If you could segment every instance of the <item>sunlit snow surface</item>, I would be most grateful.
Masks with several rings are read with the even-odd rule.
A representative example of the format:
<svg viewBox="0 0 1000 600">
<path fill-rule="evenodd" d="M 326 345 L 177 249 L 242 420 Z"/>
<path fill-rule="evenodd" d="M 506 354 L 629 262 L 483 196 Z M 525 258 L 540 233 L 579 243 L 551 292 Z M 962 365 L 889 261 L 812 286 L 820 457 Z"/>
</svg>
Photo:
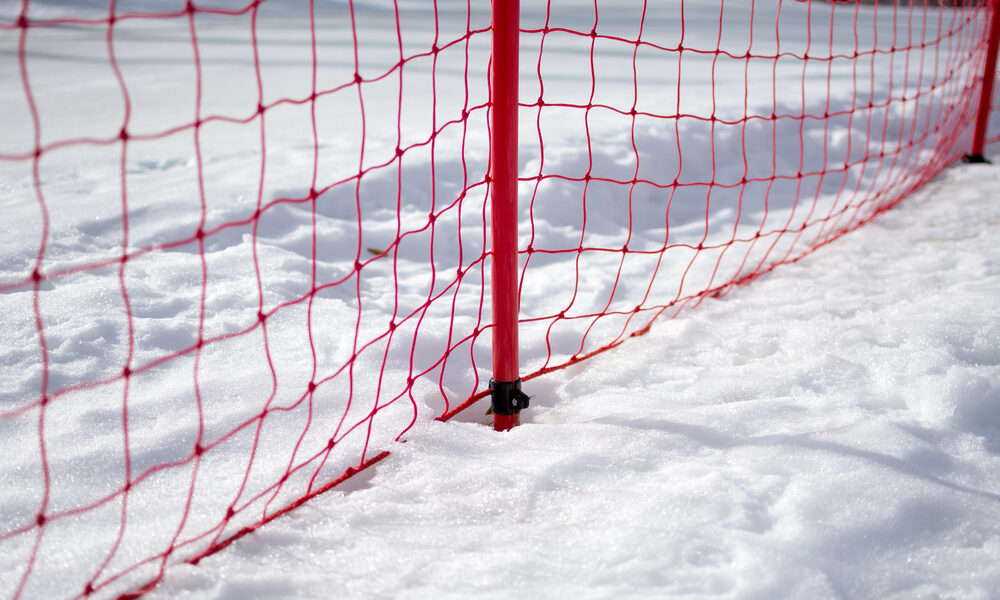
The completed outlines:
<svg viewBox="0 0 1000 600">
<path fill-rule="evenodd" d="M 999 170 L 959 165 L 875 223 L 795 265 L 654 327 L 650 335 L 593 361 L 524 384 L 534 398 L 523 427 L 503 436 L 491 432 L 478 405 L 446 424 L 432 421 L 447 400 L 459 403 L 489 376 L 488 335 L 465 344 L 449 370 L 417 382 L 412 406 L 407 396 L 380 413 L 372 444 L 393 458 L 195 566 L 172 563 L 154 597 L 484 597 L 993 598 L 1000 595 L 1000 309 Z M 201 313 L 206 338 L 252 326 L 260 303 L 275 314 L 269 329 L 270 372 L 260 330 L 206 347 L 196 368 L 190 353 L 134 379 L 129 391 L 130 473 L 189 457 L 196 439 L 213 440 L 267 407 L 293 406 L 309 381 L 352 355 L 355 319 L 372 338 L 439 289 L 416 269 L 431 251 L 443 270 L 482 268 L 484 185 L 452 210 L 431 202 L 444 201 L 485 175 L 486 34 L 441 53 L 445 65 L 471 63 L 469 95 L 440 92 L 463 88 L 463 70 L 410 62 L 402 112 L 396 78 L 366 87 L 366 151 L 360 156 L 357 99 L 335 94 L 317 103 L 316 133 L 309 103 L 278 105 L 267 112 L 267 160 L 262 168 L 249 18 L 199 20 L 199 55 L 204 67 L 200 114 L 251 120 L 251 125 L 216 120 L 203 126 L 200 176 L 189 131 L 128 146 L 129 240 L 123 240 L 119 144 L 55 149 L 39 165 L 51 226 L 43 271 L 68 269 L 190 236 L 204 215 L 206 229 L 253 216 L 263 171 L 263 201 L 307 197 L 313 178 L 320 188 L 391 159 L 396 147 L 422 143 L 436 117 L 426 108 L 435 98 L 442 116 L 471 109 L 469 137 L 447 126 L 437 140 L 434 180 L 428 174 L 430 147 L 408 149 L 399 170 L 372 171 L 359 193 L 366 211 L 362 228 L 355 227 L 354 189 L 336 187 L 320 198 L 315 220 L 307 202 L 272 207 L 255 234 L 250 226 L 227 228 L 206 240 L 204 267 L 197 243 L 138 256 L 123 271 L 134 318 L 133 366 L 185 349 L 196 341 Z M 522 175 L 542 169 L 538 135 L 545 137 L 544 172 L 658 182 L 721 182 L 822 169 L 864 155 L 867 130 L 896 142 L 902 127 L 953 102 L 946 88 L 927 102 L 831 119 L 787 126 L 772 145 L 770 128 L 711 128 L 694 120 L 675 128 L 652 119 L 624 129 L 621 115 L 552 110 L 536 128 L 534 108 L 522 108 Z M 231 503 L 241 504 L 324 445 L 343 409 L 343 379 L 319 388 L 307 438 L 303 410 L 269 416 L 257 443 L 251 428 L 212 449 L 200 465 L 191 514 L 182 515 L 193 474 L 190 466 L 156 471 L 120 501 L 48 525 L 24 597 L 73 597 L 109 555 L 108 574 L 163 550 L 181 528 L 183 540 L 214 526 Z M 621 245 L 628 229 L 631 249 L 657 248 L 669 229 L 672 243 L 705 244 L 742 237 L 768 219 L 791 228 L 851 197 L 836 191 L 873 186 L 873 173 L 857 167 L 832 180 L 805 179 L 811 210 L 790 205 L 798 182 L 779 179 L 763 208 L 751 184 L 745 197 L 699 185 L 677 189 L 668 220 L 655 186 L 636 187 L 631 220 L 597 182 L 588 191 L 586 236 L 578 182 L 523 185 L 521 211 L 534 225 L 520 240 L 548 250 Z M 748 106 L 786 113 L 836 111 L 879 98 L 856 73 L 833 70 L 784 59 L 772 71 L 795 92 L 789 99 L 769 86 L 743 88 L 743 62 L 684 55 L 683 98 L 675 97 L 677 65 L 636 55 L 636 76 L 646 88 L 633 98 L 631 55 L 598 52 L 598 105 L 739 119 Z M 29 39 L 30 77 L 42 124 L 40 140 L 115 137 L 125 110 L 101 29 L 71 28 Z M 41 293 L 52 390 L 118 375 L 130 351 L 116 267 L 61 278 Z M 52 471 L 48 513 L 90 504 L 123 486 L 122 383 L 67 394 L 48 408 L 45 436 Z M 140 21 L 119 26 L 117 58 L 131 97 L 128 130 L 135 137 L 183 125 L 195 115 L 193 53 L 187 28 Z M 306 4 L 266 2 L 259 16 L 262 104 L 310 95 L 312 53 L 302 26 Z M 418 369 L 449 343 L 450 300 L 426 314 L 420 336 L 401 326 L 395 341 L 359 354 L 352 387 L 363 411 L 403 390 L 412 345 Z M 0 285 L 19 281 L 34 268 L 42 223 L 29 161 L 0 161 Z M 41 498 L 36 409 L 1 424 L 0 532 L 34 521 Z M 37 400 L 41 377 L 31 285 L 0 296 L 5 341 L 0 346 L 3 411 Z M 578 306 L 630 310 L 645 291 L 668 300 L 682 293 L 669 261 L 652 285 L 646 263 L 611 257 L 583 270 Z M 588 38 L 551 35 L 541 62 L 522 68 L 522 102 L 538 97 L 541 72 L 548 101 L 584 102 L 591 89 Z M 1 155 L 29 151 L 34 133 L 16 62 L 18 36 L 3 32 Z M 348 77 L 354 67 L 343 2 L 316 2 L 319 85 Z M 387 2 L 359 2 L 362 74 L 383 73 L 399 56 Z M 225 533 L 295 499 L 316 471 L 321 482 L 357 462 L 363 438 L 345 436 L 327 464 L 312 463 L 278 495 L 263 495 Z M 531 257 L 522 296 L 522 317 L 551 314 L 566 306 L 566 264 Z M 522 336 L 522 360 L 530 371 L 547 360 L 550 341 L 557 362 L 575 353 L 580 327 L 546 333 L 528 324 Z M 317 295 L 314 304 L 281 305 L 307 292 L 312 277 L 327 283 L 350 274 L 359 245 L 367 258 L 364 316 L 355 311 L 353 284 Z M 718 45 L 719 5 L 687 2 L 685 40 L 697 48 Z M 34 533 L 0 543 L 0 593 L 7 597 L 19 586 Z M 402 5 L 407 52 L 431 43 L 432 12 L 417 2 Z M 748 8 L 728 1 L 722 48 L 745 51 Z M 675 3 L 648 14 L 644 36 L 667 45 L 677 39 Z M 103 14 L 103 3 L 32 2 L 32 18 Z M 481 288 L 454 289 L 458 329 L 480 323 Z M 586 31 L 593 22 L 592 2 L 553 3 L 562 23 Z M 466 28 L 463 2 L 441 2 L 442 40 Z M 738 273 L 741 265 L 710 254 L 685 280 L 693 291 L 710 282 L 713 262 Z M 636 12 L 601 13 L 603 33 L 635 35 Z M 774 53 L 773 20 L 756 16 L 754 51 Z M 802 53 L 807 32 L 784 28 L 781 52 Z M 124 591 L 156 574 L 155 562 L 105 591 Z M 183 8 L 165 1 L 119 3 L 118 11 Z M 908 66 L 878 57 L 873 70 L 895 70 L 897 95 Z M 385 260 L 366 253 L 389 246 L 399 230 L 413 232 Z M 736 90 L 711 91 L 711 73 L 740 80 Z M 541 28 L 545 14 L 526 5 L 522 26 Z M 901 171 L 927 157 L 920 147 L 892 164 Z M 391 442 L 417 408 L 419 416 L 404 445 Z M 423 227 L 432 208 L 442 211 L 434 241 Z M 805 4 L 785 3 L 783 15 L 802 19 Z M 18 15 L 20 2 L 0 2 L 0 17 Z M 471 17 L 472 29 L 489 25 L 484 6 Z M 539 36 L 526 34 L 522 55 L 537 51 Z M 252 446 L 256 453 L 245 493 L 240 491 Z M 613 292 L 607 268 L 625 273 Z M 740 155 L 743 140 L 764 159 Z M 873 45 L 872 31 L 861 30 L 861 48 Z M 891 27 L 879 37 L 880 48 L 892 45 Z M 599 143 L 588 154 L 584 126 Z M 205 400 L 198 420 L 195 389 Z"/>
<path fill-rule="evenodd" d="M 176 566 L 152 598 L 233 598 L 308 597 L 800 598 L 991 599 L 1000 594 L 1000 314 L 995 300 L 1000 292 L 1000 167 L 958 166 L 870 226 L 760 282 L 655 327 L 649 335 L 595 360 L 524 385 L 536 398 L 521 427 L 502 436 L 491 431 L 478 411 L 459 422 L 423 424 L 369 477 L 315 500 L 197 566 Z"/>
</svg>

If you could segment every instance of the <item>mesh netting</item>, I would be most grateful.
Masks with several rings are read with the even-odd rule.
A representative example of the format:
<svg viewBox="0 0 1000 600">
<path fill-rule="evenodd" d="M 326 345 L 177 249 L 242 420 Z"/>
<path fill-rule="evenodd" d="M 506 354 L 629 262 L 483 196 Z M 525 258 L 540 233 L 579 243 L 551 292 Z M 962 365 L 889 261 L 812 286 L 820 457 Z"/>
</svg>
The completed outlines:
<svg viewBox="0 0 1000 600">
<path fill-rule="evenodd" d="M 32 1 L 2 23 L 4 44 L 16 50 L 18 95 L 6 115 L 1 159 L 14 187 L 16 217 L 3 225 L 9 245 L 1 281 L 10 333 L 34 347 L 8 354 L 0 418 L 9 443 L 24 450 L 7 459 L 4 522 L 0 540 L 10 564 L 1 587 L 27 597 L 119 590 L 160 578 L 170 557 L 190 558 L 271 517 L 373 460 L 423 412 L 439 415 L 481 388 L 479 363 L 490 354 L 479 338 L 490 322 L 484 312 L 484 207 L 488 153 L 486 131 L 489 13 L 454 4 L 406 12 L 364 5 L 259 2 L 237 7 L 189 3 L 153 12 L 120 3 L 108 14 Z"/>
<path fill-rule="evenodd" d="M 0 6 L 0 43 L 5 53 L 0 165 L 5 217 L 0 223 L 0 305 L 7 338 L 1 365 L 0 422 L 5 453 L 0 501 L 0 589 L 14 597 L 68 597 L 139 592 L 160 581 L 169 562 L 196 560 L 372 464 L 421 419 L 448 418 L 483 396 L 490 376 L 489 129 L 490 13 L 469 0 L 312 2 L 296 0 L 97 2 L 28 1 Z M 527 379 L 564 367 L 645 332 L 653 321 L 795 260 L 871 220 L 967 152 L 992 13 L 983 3 L 724 2 L 554 0 L 521 8 L 519 253 L 521 369 Z"/>
<path fill-rule="evenodd" d="M 968 150 L 968 123 L 976 111 L 978 77 L 984 58 L 987 20 L 980 5 L 943 9 L 935 3 L 875 4 L 812 2 L 718 3 L 689 17 L 691 3 L 678 3 L 674 12 L 639 3 L 629 8 L 599 2 L 549 3 L 546 11 L 522 22 L 524 43 L 530 45 L 536 75 L 531 86 L 522 81 L 522 120 L 534 122 L 534 132 L 522 137 L 522 154 L 531 157 L 521 179 L 527 199 L 522 299 L 537 293 L 547 296 L 524 315 L 523 338 L 545 337 L 546 344 L 526 366 L 536 374 L 571 363 L 645 331 L 654 318 L 751 280 L 781 264 L 795 260 L 877 216 Z M 538 241 L 542 228 L 560 231 Z"/>
</svg>

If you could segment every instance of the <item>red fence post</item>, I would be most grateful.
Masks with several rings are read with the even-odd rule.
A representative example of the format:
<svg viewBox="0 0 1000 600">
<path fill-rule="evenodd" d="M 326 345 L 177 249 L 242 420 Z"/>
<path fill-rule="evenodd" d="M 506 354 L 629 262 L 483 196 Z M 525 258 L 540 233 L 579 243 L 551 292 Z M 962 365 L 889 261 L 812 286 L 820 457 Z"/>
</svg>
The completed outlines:
<svg viewBox="0 0 1000 600">
<path fill-rule="evenodd" d="M 987 162 L 984 156 L 984 149 L 992 102 L 997 62 L 998 47 L 1000 47 L 1000 0 L 994 0 L 990 35 L 982 82 L 980 101 L 971 154 L 967 157 L 969 162 L 978 163 Z"/>
<path fill-rule="evenodd" d="M 519 306 L 517 237 L 518 221 L 517 181 L 518 169 L 518 74 L 519 0 L 493 0 L 492 15 L 491 128 L 491 154 L 490 158 L 492 230 L 491 288 L 492 292 L 492 355 L 493 377 L 490 383 L 495 430 L 507 430 L 519 424 L 519 411 L 528 405 L 528 398 L 520 390 L 518 346 L 518 320 Z"/>
</svg>

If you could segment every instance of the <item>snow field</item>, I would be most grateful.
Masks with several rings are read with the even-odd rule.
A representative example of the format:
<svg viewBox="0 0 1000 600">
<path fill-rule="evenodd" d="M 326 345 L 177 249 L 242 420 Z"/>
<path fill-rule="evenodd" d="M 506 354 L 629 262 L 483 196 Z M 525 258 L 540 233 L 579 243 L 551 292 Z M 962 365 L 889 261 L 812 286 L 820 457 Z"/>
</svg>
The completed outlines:
<svg viewBox="0 0 1000 600">
<path fill-rule="evenodd" d="M 437 30 L 426 4 L 405 5 L 398 23 L 382 2 L 358 2 L 360 96 L 352 86 L 306 101 L 313 90 L 351 79 L 355 67 L 344 2 L 316 3 L 317 55 L 313 57 L 304 5 L 286 1 L 236 16 L 198 15 L 195 47 L 186 19 L 121 21 L 110 53 L 104 27 L 32 29 L 25 50 L 42 145 L 83 138 L 98 142 L 55 146 L 40 159 L 37 190 L 30 160 L 0 159 L 5 219 L 0 226 L 0 302 L 9 339 L 0 362 L 4 468 L 0 532 L 30 531 L 4 540 L 0 591 L 17 590 L 36 539 L 32 525 L 40 511 L 50 516 L 23 596 L 71 596 L 152 558 L 101 590 L 108 596 L 158 576 L 158 554 L 179 544 L 171 563 L 272 513 L 385 447 L 401 458 L 379 466 L 371 487 L 345 495 L 333 521 L 303 525 L 333 538 L 366 526 L 366 533 L 310 555 L 321 541 L 291 527 L 306 517 L 283 518 L 235 548 L 218 573 L 179 565 L 162 594 L 326 597 L 331 586 L 358 595 L 457 595 L 514 578 L 525 593 L 557 593 L 570 579 L 597 596 L 637 593 L 732 597 L 849 597 L 898 593 L 987 594 L 996 576 L 979 556 L 992 552 L 994 531 L 982 503 L 989 502 L 995 388 L 995 328 L 975 319 L 960 327 L 940 320 L 923 338 L 906 318 L 889 319 L 893 299 L 873 272 L 909 264 L 936 283 L 936 261 L 988 298 L 996 267 L 979 245 L 954 264 L 944 216 L 932 214 L 917 264 L 871 250 L 871 267 L 818 267 L 833 278 L 812 288 L 813 271 L 798 266 L 749 299 L 707 304 L 600 362 L 532 381 L 530 426 L 501 438 L 483 430 L 477 407 L 447 426 L 430 420 L 485 386 L 489 364 L 485 210 L 487 13 L 440 1 Z M 691 51 L 678 60 L 600 38 L 590 70 L 590 36 L 530 33 L 546 23 L 544 9 L 526 8 L 523 55 L 544 47 L 537 68 L 522 69 L 522 215 L 524 222 L 523 373 L 564 362 L 640 327 L 665 305 L 801 252 L 865 218 L 922 179 L 914 168 L 937 168 L 967 145 L 964 46 L 934 52 L 943 81 L 930 93 L 893 104 L 871 77 L 893 74 L 893 95 L 917 93 L 930 53 L 873 54 L 850 70 L 843 59 L 802 63 L 794 55 L 838 56 L 860 48 L 885 50 L 955 23 L 951 13 L 906 11 L 858 29 L 853 8 L 786 3 L 777 23 L 766 7 L 733 4 L 686 6 L 683 39 L 671 1 L 648 10 L 642 35 L 656 44 L 784 54 L 773 62 Z M 30 155 L 36 133 L 22 86 L 9 85 L 4 94 L 2 156 Z M 592 2 L 551 3 L 550 22 L 585 32 L 593 25 Z M 640 12 L 633 5 L 599 14 L 601 34 L 636 36 Z M 23 285 L 41 251 L 45 280 L 38 295 L 48 366 L 42 370 L 31 284 Z M 426 545 L 455 559 L 390 569 L 409 560 L 391 550 Z M 78 15 L 90 5 L 33 1 L 31 18 Z M 552 571 L 492 572 L 494 563 L 527 566 L 521 552 L 546 556 Z M 404 57 L 467 31 L 470 39 L 388 70 Z M 974 204 L 985 202 L 966 179 L 996 174 L 971 170 L 949 175 Z M 841 298 L 838 274 L 865 283 L 867 297 Z M 874 358 L 915 372 L 909 391 L 893 369 L 873 370 Z M 520 469 L 483 464 L 487 449 L 514 458 Z M 119 12 L 183 9 L 167 1 L 118 7 Z M 746 114 L 791 116 L 828 112 L 833 117 L 741 121 Z M 40 426 L 37 404 L 42 387 L 57 393 Z M 0 65 L 2 81 L 22 81 L 17 60 Z M 884 480 L 909 505 L 863 487 Z M 904 550 L 931 578 L 895 566 Z M 965 559 L 985 569 L 965 578 L 949 573 Z M 955 299 L 922 309 L 916 325 L 944 311 Z M 17 56 L 19 37 L 4 30 L 2 51 Z M 807 284 L 813 295 L 787 307 L 781 301 Z M 862 159 L 885 150 L 893 157 L 876 170 Z M 837 509 L 825 501 L 844 487 L 851 502 Z M 929 531 L 949 533 L 957 542 L 930 546 Z M 658 119 L 674 112 L 722 121 Z M 13 22 L 21 7 L 7 2 L 0 14 Z M 872 206 L 860 201 L 883 186 L 889 190 Z M 261 553 L 284 559 L 281 568 L 257 561 Z M 46 447 L 48 476 L 42 477 L 39 447 Z M 886 309 L 866 313 L 886 293 Z M 128 150 L 116 138 L 126 123 Z M 207 118 L 194 136 L 193 116 Z M 624 116 L 632 106 L 651 115 Z"/>
<path fill-rule="evenodd" d="M 582 364 L 524 384 L 535 397 L 521 427 L 502 435 L 490 431 L 482 414 L 469 410 L 451 423 L 422 423 L 370 474 L 316 499 L 201 564 L 175 567 L 151 598 L 328 597 L 456 598 L 460 597 L 881 598 L 993 598 L 1000 587 L 1000 522 L 995 515 L 1000 496 L 1000 420 L 995 409 L 1000 398 L 1000 315 L 992 299 L 1000 288 L 998 167 L 957 166 L 877 221 L 834 245 L 751 285 L 654 326 L 648 335 Z"/>
</svg>

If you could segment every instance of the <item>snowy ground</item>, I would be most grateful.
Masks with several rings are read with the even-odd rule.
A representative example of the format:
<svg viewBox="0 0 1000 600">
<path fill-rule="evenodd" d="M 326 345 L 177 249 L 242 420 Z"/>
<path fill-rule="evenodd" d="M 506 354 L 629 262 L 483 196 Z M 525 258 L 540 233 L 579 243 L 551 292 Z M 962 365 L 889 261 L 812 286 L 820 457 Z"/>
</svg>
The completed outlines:
<svg viewBox="0 0 1000 600">
<path fill-rule="evenodd" d="M 1000 338 L 997 167 L 957 166 L 872 225 L 719 301 L 708 301 L 596 360 L 524 384 L 534 401 L 522 427 L 502 436 L 491 431 L 479 405 L 442 424 L 432 419 L 480 388 L 489 376 L 488 334 L 455 341 L 489 320 L 480 313 L 485 185 L 485 34 L 410 62 L 397 74 L 309 102 L 314 65 L 319 87 L 354 79 L 344 2 L 316 2 L 317 54 L 304 40 L 305 2 L 263 3 L 254 28 L 249 13 L 197 17 L 199 79 L 186 18 L 124 20 L 116 26 L 114 72 L 103 27 L 30 29 L 25 60 L 40 124 L 37 130 L 23 89 L 17 29 L 2 33 L 0 159 L 0 312 L 7 341 L 0 348 L 0 596 L 17 590 L 36 539 L 41 543 L 23 597 L 68 597 L 184 540 L 153 597 L 649 596 L 743 598 L 991 598 L 1000 594 L 997 456 L 1000 451 Z M 596 181 L 586 189 L 578 180 L 522 185 L 522 244 L 551 252 L 585 246 L 636 250 L 753 238 L 754 231 L 810 226 L 804 236 L 777 236 L 775 255 L 798 252 L 856 216 L 851 200 L 895 176 L 898 189 L 914 182 L 906 170 L 937 157 L 931 118 L 960 123 L 962 67 L 931 93 L 879 108 L 889 91 L 872 78 L 893 75 L 894 97 L 922 87 L 920 53 L 876 54 L 858 66 L 794 59 L 905 43 L 899 32 L 934 32 L 940 23 L 906 11 L 857 30 L 852 7 L 784 2 L 780 24 L 761 2 L 754 12 L 753 51 L 788 53 L 779 61 L 752 62 L 689 53 L 679 62 L 646 50 L 636 55 L 633 96 L 631 54 L 600 40 L 595 104 L 739 120 L 744 114 L 849 112 L 826 121 L 786 119 L 738 126 L 645 118 L 630 126 L 615 111 L 547 108 L 522 108 L 522 173 L 643 179 L 623 211 L 623 186 Z M 767 248 L 744 241 L 692 263 L 683 247 L 672 248 L 654 280 L 645 255 L 585 255 L 590 270 L 575 273 L 565 255 L 534 255 L 526 271 L 521 318 L 633 308 L 648 289 L 647 310 L 711 284 L 739 274 Z M 591 92 L 590 37 L 552 34 L 540 63 L 522 68 L 522 102 L 541 95 L 540 72 L 548 102 L 580 102 Z M 194 566 L 177 564 L 216 536 L 232 534 L 385 447 L 392 458 Z M 748 49 L 749 6 L 726 1 L 721 35 L 718 5 L 686 3 L 686 47 Z M 358 2 L 359 72 L 370 80 L 398 60 L 395 22 L 384 2 Z M 558 322 L 551 337 L 541 321 L 521 328 L 524 373 L 577 353 L 586 321 Z M 435 31 L 427 5 L 404 4 L 400 37 L 407 53 L 428 47 Z M 681 38 L 673 0 L 646 15 L 645 38 L 670 46 Z M 102 2 L 32 1 L 31 18 L 104 15 Z M 594 19 L 590 0 L 552 3 L 555 22 L 586 32 Z M 602 34 L 635 35 L 639 4 L 601 13 Z M 441 40 L 466 31 L 465 2 L 439 0 Z M 796 174 L 833 168 L 883 150 L 893 157 L 878 171 L 859 162 L 827 178 Z M 156 559 L 101 591 L 122 592 L 157 575 Z M 608 342 L 620 325 L 611 317 L 594 329 L 586 350 Z M 50 274 L 36 295 L 47 346 L 41 351 L 30 272 Z M 467 131 L 450 124 L 426 147 L 427 131 L 468 108 Z M 184 2 L 119 3 L 118 11 L 183 9 Z M 522 27 L 541 28 L 546 14 L 525 3 Z M 35 187 L 31 157 L 36 135 L 46 150 Z M 223 117 L 205 123 L 196 149 L 189 122 L 195 115 Z M 0 18 L 13 23 L 22 3 L 0 0 Z M 933 53 L 944 73 L 963 48 Z M 452 358 L 405 385 L 451 345 Z M 355 189 L 344 178 L 383 162 Z M 739 179 L 777 175 L 774 184 L 750 183 L 741 197 Z M 524 34 L 523 57 L 538 51 L 540 35 Z M 479 6 L 467 26 L 485 28 L 489 17 Z M 251 31 L 258 33 L 260 72 L 253 69 Z M 40 421 L 40 389 L 56 395 Z M 366 112 L 365 150 L 358 149 L 361 105 Z M 667 198 L 660 188 L 675 178 L 687 184 Z M 418 414 L 405 445 L 391 442 Z M 365 439 L 372 402 L 383 407 Z M 356 355 L 349 384 L 338 367 Z M 37 514 L 56 515 L 36 537 Z M 913 137 L 924 141 L 895 154 L 895 145 Z M 211 232 L 203 246 L 190 236 L 199 227 Z M 457 265 L 467 274 L 459 286 L 449 280 Z M 115 259 L 143 248 L 119 271 Z M 127 151 L 117 138 L 124 125 L 131 136 Z M 45 238 L 39 190 L 49 211 Z M 324 190 L 311 211 L 309 189 Z M 72 272 L 102 259 L 111 265 Z M 420 313 L 430 295 L 444 298 Z M 197 461 L 191 448 L 211 445 Z M 401 325 L 384 340 L 388 321 Z"/>
<path fill-rule="evenodd" d="M 366 481 L 316 499 L 197 566 L 177 566 L 151 598 L 381 597 L 772 598 L 990 599 L 1000 595 L 1000 281 L 1000 167 L 957 166 L 872 225 L 719 301 L 709 301 L 592 362 L 525 384 L 536 399 L 521 428 L 501 435 L 471 421 L 422 424 Z"/>
</svg>

